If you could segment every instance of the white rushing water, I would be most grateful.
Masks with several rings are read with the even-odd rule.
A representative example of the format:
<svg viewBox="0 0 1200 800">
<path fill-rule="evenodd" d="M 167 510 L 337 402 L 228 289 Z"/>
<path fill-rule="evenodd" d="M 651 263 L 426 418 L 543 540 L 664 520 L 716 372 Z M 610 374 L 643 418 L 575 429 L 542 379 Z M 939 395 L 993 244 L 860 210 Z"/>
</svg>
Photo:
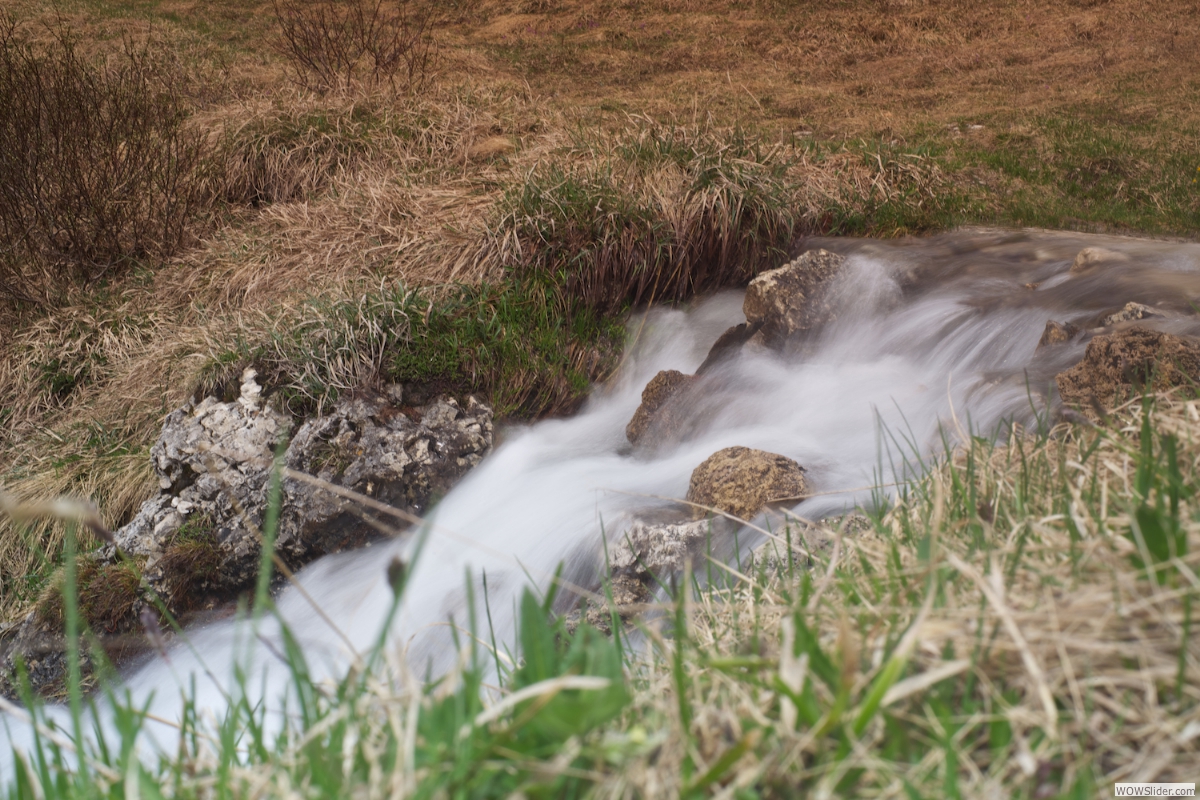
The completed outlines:
<svg viewBox="0 0 1200 800">
<path fill-rule="evenodd" d="M 911 478 L 909 465 L 944 452 L 944 435 L 952 440 L 964 429 L 990 436 L 1007 420 L 1033 426 L 1050 415 L 1046 394 L 1055 373 L 1081 358 L 1084 340 L 1037 351 L 1047 319 L 1093 327 L 1100 316 L 1133 300 L 1184 313 L 1200 295 L 1200 246 L 1061 234 L 976 232 L 891 244 L 845 240 L 809 241 L 851 256 L 832 289 L 837 317 L 791 358 L 749 352 L 707 376 L 709 390 L 693 411 L 689 437 L 677 447 L 650 457 L 632 452 L 624 433 L 646 383 L 662 368 L 694 372 L 720 333 L 743 320 L 740 291 L 708 298 L 688 310 L 655 309 L 632 321 L 630 353 L 615 384 L 598 390 L 578 415 L 509 431 L 502 444 L 430 514 L 433 525 L 391 632 L 418 672 L 445 670 L 456 657 L 447 620 L 467 621 L 465 576 L 487 574 L 488 596 L 497 639 L 512 650 L 515 604 L 530 580 L 544 587 L 560 562 L 577 581 L 587 583 L 599 567 L 601 530 L 615 539 L 631 515 L 685 494 L 692 469 L 719 448 L 741 445 L 783 454 L 805 465 L 815 496 L 796 507 L 796 513 L 813 519 L 873 500 L 872 486 Z M 341 676 L 351 662 L 345 638 L 361 653 L 374 643 L 392 599 L 384 570 L 394 555 L 408 556 L 411 538 L 325 558 L 302 571 L 300 581 L 340 634 L 293 588 L 281 592 L 277 607 L 299 638 L 318 676 Z M 175 646 L 167 662 L 158 657 L 125 680 L 135 703 L 166 719 L 179 717 L 181 686 L 195 685 L 198 705 L 220 716 L 234 663 L 240 660 L 269 705 L 288 690 L 289 672 L 270 651 L 281 649 L 277 622 L 266 620 L 257 640 L 235 622 L 219 622 L 189 633 L 193 648 Z M 1084 246 L 1102 246 L 1125 255 L 1125 260 L 1076 274 L 1068 271 L 1075 254 Z M 11 779 L 10 742 L 0 726 L 0 785 Z M 169 752 L 172 748 L 171 727 L 155 726 L 147 733 Z M 30 731 L 9 719 L 11 744 L 27 746 Z M 1192 322 L 1166 319 L 1159 327 L 1192 332 Z"/>
</svg>

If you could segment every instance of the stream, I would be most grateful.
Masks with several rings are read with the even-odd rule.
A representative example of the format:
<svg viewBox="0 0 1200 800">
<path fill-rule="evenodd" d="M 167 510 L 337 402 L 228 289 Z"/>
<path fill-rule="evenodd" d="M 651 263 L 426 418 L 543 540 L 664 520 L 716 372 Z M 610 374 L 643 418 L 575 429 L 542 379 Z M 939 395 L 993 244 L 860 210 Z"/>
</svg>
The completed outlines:
<svg viewBox="0 0 1200 800">
<path fill-rule="evenodd" d="M 530 582 L 544 589 L 560 563 L 573 583 L 593 583 L 603 565 L 601 536 L 614 542 L 633 518 L 661 511 L 686 494 L 691 470 L 718 449 L 739 444 L 784 455 L 805 466 L 813 496 L 796 506 L 793 513 L 812 520 L 883 501 L 968 431 L 973 435 L 1003 436 L 1012 421 L 1034 429 L 1055 421 L 1054 375 L 1080 360 L 1088 337 L 1038 348 L 1048 319 L 1088 329 L 1132 300 L 1170 313 L 1146 323 L 1173 333 L 1200 333 L 1191 304 L 1200 300 L 1200 245 L 1091 235 L 1024 231 L 966 230 L 923 239 L 898 240 L 808 239 L 805 248 L 823 247 L 849 257 L 830 289 L 835 316 L 788 358 L 766 351 L 748 352 L 718 367 L 720 379 L 697 405 L 686 441 L 652 456 L 632 450 L 624 434 L 645 385 L 659 370 L 695 371 L 720 333 L 743 321 L 742 292 L 730 291 L 697 301 L 688 309 L 653 308 L 630 321 L 627 355 L 616 380 L 601 386 L 577 415 L 506 430 L 503 442 L 436 507 L 389 635 L 417 674 L 441 674 L 458 660 L 450 619 L 465 627 L 473 594 L 479 620 L 489 611 L 501 648 L 514 649 L 516 604 Z M 277 598 L 278 609 L 303 647 L 316 678 L 337 678 L 376 641 L 392 601 L 385 568 L 395 556 L 410 560 L 418 537 L 408 536 L 324 558 L 299 573 L 304 593 L 288 587 Z M 275 653 L 284 650 L 277 620 L 263 619 L 256 637 L 245 622 L 221 621 L 190 631 L 191 648 L 175 643 L 167 660 L 157 656 L 124 679 L 133 702 L 168 720 L 179 718 L 181 688 L 194 686 L 197 706 L 219 718 L 238 662 L 250 677 L 246 688 L 273 709 L 290 690 L 291 674 Z M 0 728 L 0 785 L 11 780 L 11 747 L 30 744 L 28 728 L 11 717 Z M 149 723 L 142 744 L 169 753 L 176 747 L 171 726 Z M 1111 251 L 1105 262 L 1073 273 L 1071 264 L 1085 246 Z M 745 549 L 758 543 L 747 534 L 737 542 Z M 483 607 L 483 574 L 487 576 L 487 608 Z M 48 710 L 66 724 L 64 710 Z"/>
</svg>

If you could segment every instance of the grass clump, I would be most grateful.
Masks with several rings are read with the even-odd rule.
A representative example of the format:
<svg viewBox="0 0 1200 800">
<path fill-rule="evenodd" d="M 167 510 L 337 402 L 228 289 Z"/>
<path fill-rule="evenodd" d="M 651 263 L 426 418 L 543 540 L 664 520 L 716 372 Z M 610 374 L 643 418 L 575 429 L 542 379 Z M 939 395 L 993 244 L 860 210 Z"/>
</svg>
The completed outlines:
<svg viewBox="0 0 1200 800">
<path fill-rule="evenodd" d="M 177 531 L 156 563 L 155 570 L 158 574 L 171 577 L 170 583 L 162 592 L 166 605 L 176 613 L 190 611 L 194 605 L 204 601 L 203 590 L 209 586 L 210 582 L 219 577 L 222 555 L 212 521 L 205 515 L 192 515 Z"/>
<path fill-rule="evenodd" d="M 567 308 L 585 308 L 611 313 L 632 304 L 674 301 L 744 281 L 784 257 L 798 226 L 794 198 L 785 181 L 787 163 L 777 149 L 768 151 L 762 142 L 737 132 L 725 140 L 708 131 L 640 123 L 614 142 L 610 153 L 588 152 L 595 142 L 581 141 L 559 158 L 547 163 L 506 194 L 499 228 L 507 232 L 512 262 L 518 273 L 538 275 L 560 293 Z"/>
<path fill-rule="evenodd" d="M 97 634 L 110 634 L 128 629 L 134 607 L 140 596 L 140 571 L 134 562 L 121 562 L 110 564 L 100 564 L 85 557 L 77 560 L 75 575 L 80 618 Z M 39 622 L 61 631 L 65 621 L 63 582 L 66 575 L 65 570 L 60 569 L 37 601 L 34 611 Z"/>
<path fill-rule="evenodd" d="M 508 283 L 497 286 L 451 286 L 422 292 L 398 287 L 333 301 L 313 297 L 299 307 L 275 316 L 267 339 L 242 339 L 234 349 L 216 353 L 206 368 L 201 389 L 206 394 L 223 385 L 234 386 L 242 368 L 251 363 L 277 393 L 284 408 L 298 416 L 325 408 L 344 390 L 379 381 L 403 383 L 411 396 L 428 397 L 440 392 L 460 396 L 474 393 L 489 398 L 501 415 L 536 416 L 572 410 L 595 380 L 602 379 L 614 365 L 623 331 L 619 323 L 582 311 L 564 317 L 541 287 Z"/>
<path fill-rule="evenodd" d="M 74 282 L 90 283 L 142 261 L 160 261 L 177 251 L 186 240 L 189 224 L 202 199 L 201 182 L 196 179 L 202 160 L 202 139 L 186 128 L 187 107 L 174 88 L 170 70 L 147 48 L 128 43 L 105 63 L 91 62 L 80 53 L 76 36 L 63 25 L 51 30 L 49 41 L 34 45 L 12 15 L 0 18 L 0 106 L 6 110 L 0 121 L 0 294 L 12 301 L 44 306 Z"/>
</svg>

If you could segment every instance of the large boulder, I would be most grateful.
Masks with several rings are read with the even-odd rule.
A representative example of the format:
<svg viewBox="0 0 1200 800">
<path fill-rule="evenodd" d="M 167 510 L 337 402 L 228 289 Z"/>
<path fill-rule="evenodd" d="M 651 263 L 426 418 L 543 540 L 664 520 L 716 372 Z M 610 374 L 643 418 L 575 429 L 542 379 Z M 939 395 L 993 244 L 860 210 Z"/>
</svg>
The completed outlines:
<svg viewBox="0 0 1200 800">
<path fill-rule="evenodd" d="M 471 396 L 463 409 L 454 399 L 442 398 L 416 412 L 401 413 L 382 395 L 363 392 L 340 401 L 330 414 L 305 422 L 292 441 L 285 456 L 288 469 L 311 475 L 328 485 L 345 488 L 418 517 L 484 457 L 491 447 L 493 436 L 493 409 Z M 331 552 L 359 546 L 380 535 L 379 526 L 396 528 L 399 518 L 383 515 L 378 521 L 368 522 L 356 504 L 344 496 L 293 477 L 284 481 L 284 508 L 277 540 L 280 551 L 291 562 L 302 563 Z"/>
<path fill-rule="evenodd" d="M 748 286 L 742 307 L 749 325 L 758 328 L 752 340 L 773 348 L 780 347 L 796 334 L 804 332 L 827 320 L 832 311 L 822 292 L 829 282 L 842 269 L 846 257 L 823 250 L 813 250 L 805 253 L 782 267 L 760 274 Z"/>
<path fill-rule="evenodd" d="M 141 627 L 157 624 L 157 612 L 146 590 L 150 588 L 174 615 L 186 617 L 227 602 L 254 585 L 261 557 L 261 535 L 276 447 L 287 437 L 287 421 L 265 403 L 253 369 L 243 373 L 240 397 L 227 404 L 209 396 L 169 414 L 151 455 L 161 491 L 143 505 L 133 520 L 114 534 L 114 542 L 79 560 L 80 614 L 116 660 L 133 645 L 146 642 Z M 402 412 L 386 395 L 362 390 L 343 397 L 329 414 L 304 422 L 288 447 L 283 459 L 290 471 L 315 475 L 318 485 L 290 475 L 282 482 L 281 516 L 276 538 L 278 553 L 293 569 L 327 553 L 358 546 L 404 524 L 400 518 L 361 512 L 338 488 L 389 504 L 414 517 L 422 514 L 492 448 L 492 408 L 470 397 L 464 410 L 454 399 L 439 399 L 423 407 Z M 35 692 L 53 694 L 61 684 L 65 665 L 61 589 L 53 582 L 9 639 L 0 678 L 0 692 L 13 692 L 4 682 L 19 656 L 25 662 Z"/>
<path fill-rule="evenodd" d="M 1099 408 L 1111 407 L 1119 395 L 1145 390 L 1157 391 L 1177 386 L 1200 386 L 1200 339 L 1180 336 L 1141 327 L 1131 327 L 1093 337 L 1087 346 L 1083 360 L 1072 368 L 1056 375 L 1056 385 L 1064 403 L 1080 406 L 1086 413 L 1098 416 Z"/>
<path fill-rule="evenodd" d="M 709 513 L 709 507 L 747 521 L 776 501 L 786 501 L 794 505 L 808 490 L 804 468 L 793 460 L 784 456 L 750 448 L 735 446 L 718 451 L 693 470 L 686 499 L 696 505 L 694 513 L 699 518 Z"/>
</svg>

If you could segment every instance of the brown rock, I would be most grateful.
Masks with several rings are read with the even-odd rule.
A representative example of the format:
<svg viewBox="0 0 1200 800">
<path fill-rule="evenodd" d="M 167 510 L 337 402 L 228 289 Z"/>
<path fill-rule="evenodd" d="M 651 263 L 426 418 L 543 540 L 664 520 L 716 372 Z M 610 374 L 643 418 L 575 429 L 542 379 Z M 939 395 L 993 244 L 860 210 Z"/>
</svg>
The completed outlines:
<svg viewBox="0 0 1200 800">
<path fill-rule="evenodd" d="M 1038 344 L 1038 348 L 1067 342 L 1080 333 L 1079 328 L 1070 323 L 1063 324 L 1053 321 L 1048 321 Z"/>
<path fill-rule="evenodd" d="M 1125 254 L 1099 247 L 1085 247 L 1079 251 L 1070 268 L 1070 272 L 1074 274 L 1088 271 L 1094 267 L 1104 263 L 1124 262 L 1129 260 Z"/>
<path fill-rule="evenodd" d="M 741 348 L 759 329 L 760 324 L 742 323 L 726 330 L 716 341 L 711 348 L 704 361 L 696 371 L 697 376 L 704 374 L 717 364 L 735 355 Z"/>
<path fill-rule="evenodd" d="M 743 307 L 748 323 L 762 327 L 755 338 L 772 347 L 778 346 L 795 333 L 808 330 L 827 317 L 829 311 L 819 299 L 820 291 L 845 263 L 845 257 L 823 250 L 808 251 L 784 266 L 759 275 L 748 286 Z"/>
<path fill-rule="evenodd" d="M 675 370 L 664 370 L 655 375 L 643 390 L 641 404 L 626 428 L 626 434 L 629 441 L 636 444 L 641 440 L 667 402 L 681 390 L 692 384 L 695 378 Z"/>
<path fill-rule="evenodd" d="M 1097 406 L 1110 407 L 1119 393 L 1148 389 L 1157 391 L 1176 386 L 1195 386 L 1200 384 L 1200 340 L 1190 337 L 1182 337 L 1140 327 L 1132 327 L 1093 337 L 1088 345 L 1083 360 L 1072 368 L 1057 375 L 1056 382 L 1060 396 L 1065 403 L 1079 405 L 1085 412 L 1099 416 Z"/>
<path fill-rule="evenodd" d="M 750 519 L 774 501 L 800 497 L 808 491 L 803 469 L 798 463 L 784 456 L 744 447 L 730 447 L 719 451 L 711 456 L 695 469 L 691 477 L 687 498 L 689 502 L 714 508 L 744 520 Z M 697 507 L 695 516 L 702 517 L 709 512 Z"/>
<path fill-rule="evenodd" d="M 1163 317 L 1162 313 L 1146 305 L 1134 302 L 1129 302 L 1119 311 L 1104 317 L 1101 321 L 1101 326 L 1110 327 L 1125 322 L 1142 320 L 1151 317 Z"/>
</svg>

